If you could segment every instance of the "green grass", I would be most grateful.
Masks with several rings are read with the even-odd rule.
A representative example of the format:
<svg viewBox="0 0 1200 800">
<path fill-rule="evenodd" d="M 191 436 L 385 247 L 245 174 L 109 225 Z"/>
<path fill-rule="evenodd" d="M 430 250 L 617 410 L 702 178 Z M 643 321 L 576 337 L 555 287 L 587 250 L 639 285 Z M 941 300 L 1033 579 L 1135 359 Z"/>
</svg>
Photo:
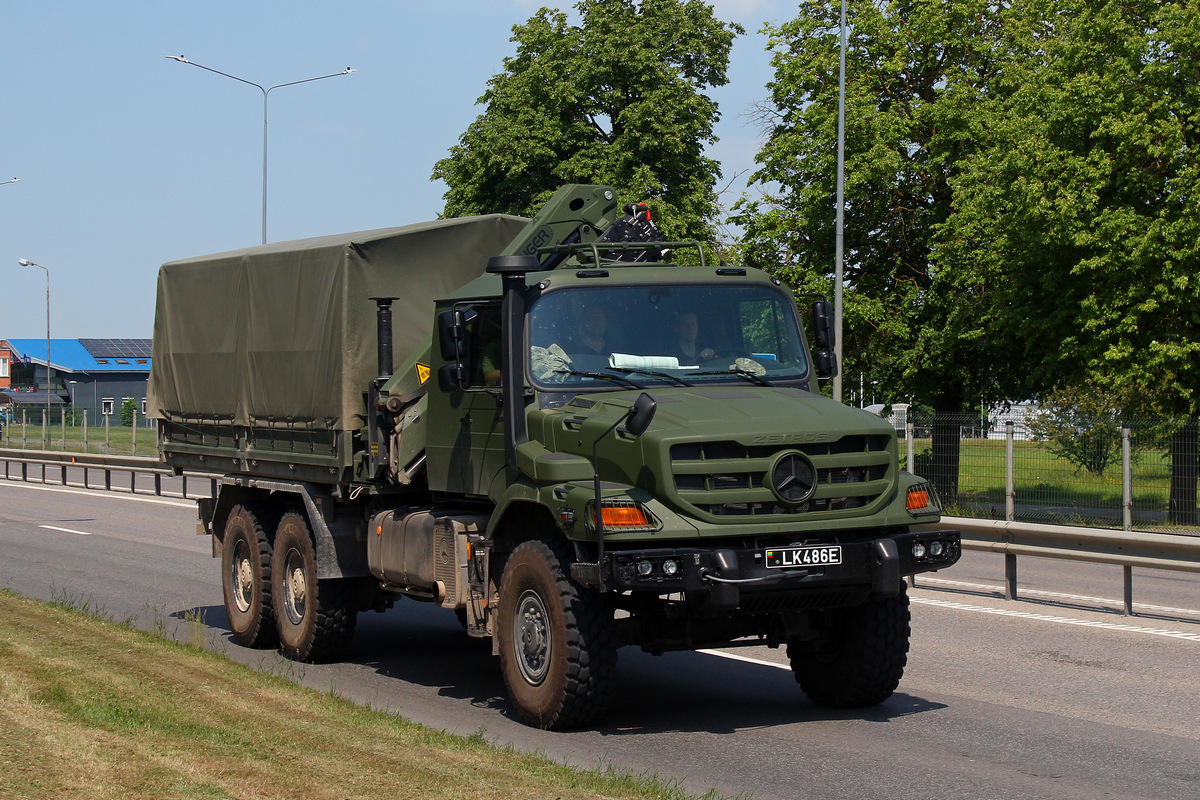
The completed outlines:
<svg viewBox="0 0 1200 800">
<path fill-rule="evenodd" d="M 484 731 L 468 737 L 453 736 L 319 692 L 304 689 L 283 678 L 249 669 L 197 646 L 175 643 L 93 615 L 101 611 L 89 603 L 37 603 L 0 589 L 0 796 L 9 800 L 40 800 L 44 798 L 250 798 L 363 799 L 407 797 L 435 800 L 458 798 L 611 798 L 685 800 L 689 797 L 672 781 L 610 769 L 574 770 L 537 755 L 489 745 Z"/>
<path fill-rule="evenodd" d="M 19 421 L 15 424 L 6 424 L 0 443 L 4 448 L 61 451 L 101 454 L 126 455 L 136 454 L 150 456 L 156 453 L 155 429 L 139 426 L 136 432 L 136 453 L 133 429 L 116 425 L 108 429 L 106 446 L 106 432 L 103 426 L 97 427 L 89 426 L 85 444 L 83 427 L 68 425 L 65 429 L 57 424 L 51 426 L 49 446 L 45 447 L 43 431 L 40 425 L 27 425 L 23 432 Z"/>
<path fill-rule="evenodd" d="M 1122 496 L 1121 466 L 1119 459 L 1099 475 L 1087 472 L 1051 452 L 1043 442 L 1014 441 L 1014 490 L 1018 504 L 1086 509 L 1104 508 L 1113 509 L 1119 518 Z M 1005 441 L 964 438 L 961 442 L 958 499 L 944 498 L 961 505 L 982 504 L 995 506 L 1003 514 L 1005 502 Z M 1166 510 L 1170 488 L 1170 463 L 1164 452 L 1152 450 L 1135 450 L 1132 465 L 1132 484 L 1135 509 Z M 916 439 L 913 450 L 919 454 L 931 448 L 930 439 Z M 902 460 L 906 449 L 906 442 L 902 438 L 899 443 Z"/>
</svg>

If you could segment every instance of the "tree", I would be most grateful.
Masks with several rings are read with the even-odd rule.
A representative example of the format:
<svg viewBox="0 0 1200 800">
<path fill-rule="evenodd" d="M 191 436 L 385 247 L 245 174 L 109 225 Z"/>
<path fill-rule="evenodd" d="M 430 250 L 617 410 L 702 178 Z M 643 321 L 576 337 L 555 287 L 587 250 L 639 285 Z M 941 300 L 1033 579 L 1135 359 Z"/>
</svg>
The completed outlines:
<svg viewBox="0 0 1200 800">
<path fill-rule="evenodd" d="M 1096 389 L 1094 385 L 1066 388 L 1042 401 L 1039 414 L 1030 418 L 1028 425 L 1030 433 L 1036 438 L 1047 441 L 1049 450 L 1081 469 L 1099 475 L 1120 456 L 1122 441 L 1120 414 Z"/>
<path fill-rule="evenodd" d="M 1013 7 L 1003 45 L 1005 54 L 984 107 L 988 123 L 973 134 L 981 149 L 963 161 L 954 181 L 954 210 L 938 235 L 943 245 L 938 259 L 958 291 L 985 285 L 983 313 L 995 321 L 995 330 L 1020 333 L 999 341 L 1029 353 L 1031 340 L 1044 343 L 1038 354 L 1046 387 L 1094 383 L 1098 390 L 1115 398 L 1127 416 L 1171 416 L 1179 420 L 1171 440 L 1171 516 L 1176 523 L 1195 524 L 1197 477 L 1196 416 L 1200 410 L 1200 200 L 1195 191 L 1200 175 L 1200 8 L 1196 2 L 1161 3 L 1151 0 L 1108 3 L 1091 0 L 1028 0 Z"/>
<path fill-rule="evenodd" d="M 512 32 L 518 52 L 504 61 L 504 72 L 493 77 L 479 103 L 487 107 L 434 168 L 432 177 L 448 184 L 444 217 L 497 212 L 530 215 L 563 183 L 603 183 L 613 185 L 628 201 L 649 199 L 657 221 L 668 238 L 711 239 L 716 208 L 715 183 L 721 177 L 718 163 L 702 154 L 705 146 L 716 141 L 712 128 L 719 116 L 717 105 L 703 91 L 727 83 L 726 71 L 733 39 L 744 30 L 716 19 L 709 4 L 695 0 L 582 0 L 575 5 L 583 23 L 571 26 L 563 12 L 544 8 Z"/>
<path fill-rule="evenodd" d="M 851 32 L 847 74 L 847 370 L 862 370 L 896 393 L 932 403 L 939 414 L 958 410 L 966 397 L 999 400 L 1026 397 L 1090 380 L 1127 412 L 1195 416 L 1200 408 L 1200 199 L 1194 189 L 1200 176 L 1200 18 L 1196 1 L 1017 0 L 999 3 L 921 0 L 857 2 L 850 4 Z M 833 247 L 837 27 L 832 6 L 809 0 L 797 20 L 772 30 L 775 59 L 770 135 L 757 180 L 780 188 L 742 207 L 750 252 L 765 265 L 776 259 L 810 285 L 828 285 Z M 1184 425 L 1173 449 L 1173 504 L 1195 517 L 1195 426 Z M 934 460 L 938 488 L 952 497 L 958 467 L 953 432 L 934 430 Z"/>
<path fill-rule="evenodd" d="M 936 233 L 952 209 L 951 183 L 957 161 L 973 148 L 968 129 L 969 111 L 987 83 L 999 21 L 999 8 L 984 1 L 890 2 L 851 0 L 848 11 L 853 23 L 847 52 L 845 260 L 846 292 L 844 313 L 845 373 L 863 372 L 895 395 L 930 404 L 943 420 L 983 394 L 1002 400 L 1014 378 L 989 354 L 987 342 L 971 330 L 973 296 L 934 291 Z M 761 108 L 768 135 L 753 180 L 764 188 L 761 199 L 738 204 L 736 220 L 744 227 L 747 262 L 786 277 L 800 291 L 831 291 L 834 251 L 839 27 L 837 3 L 806 0 L 795 20 L 767 29 L 774 52 L 770 103 Z M 947 500 L 957 494 L 958 432 L 956 423 L 934 427 L 932 477 Z"/>
<path fill-rule="evenodd" d="M 134 423 L 134 419 L 137 409 L 137 404 L 133 398 L 125 398 L 121 406 L 119 414 L 122 426 L 128 427 L 132 427 Z"/>
</svg>

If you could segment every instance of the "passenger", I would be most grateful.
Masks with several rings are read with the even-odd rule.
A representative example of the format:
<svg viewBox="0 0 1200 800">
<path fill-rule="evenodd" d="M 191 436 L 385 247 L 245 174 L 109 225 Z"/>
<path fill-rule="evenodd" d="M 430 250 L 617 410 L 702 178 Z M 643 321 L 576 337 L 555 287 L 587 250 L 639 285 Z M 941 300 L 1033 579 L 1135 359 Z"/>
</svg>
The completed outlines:
<svg viewBox="0 0 1200 800">
<path fill-rule="evenodd" d="M 697 314 L 693 312 L 682 312 L 676 318 L 676 324 L 677 342 L 674 355 L 678 358 L 681 365 L 691 365 L 714 358 L 717 352 L 711 347 L 700 347 L 697 341 L 699 333 L 699 326 Z"/>
<path fill-rule="evenodd" d="M 587 355 L 607 355 L 609 350 L 606 344 L 607 320 L 604 308 L 593 306 L 582 310 L 579 319 L 575 338 L 573 342 L 574 352 Z"/>
</svg>

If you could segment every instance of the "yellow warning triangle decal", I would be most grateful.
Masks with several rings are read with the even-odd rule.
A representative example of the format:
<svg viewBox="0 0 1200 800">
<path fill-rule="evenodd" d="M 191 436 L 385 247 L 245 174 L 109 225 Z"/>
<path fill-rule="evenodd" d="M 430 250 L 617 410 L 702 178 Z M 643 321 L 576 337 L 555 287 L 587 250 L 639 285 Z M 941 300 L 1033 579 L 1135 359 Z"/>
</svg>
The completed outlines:
<svg viewBox="0 0 1200 800">
<path fill-rule="evenodd" d="M 420 384 L 424 384 L 429 378 L 431 373 L 430 366 L 418 363 L 416 365 L 416 369 Z"/>
</svg>

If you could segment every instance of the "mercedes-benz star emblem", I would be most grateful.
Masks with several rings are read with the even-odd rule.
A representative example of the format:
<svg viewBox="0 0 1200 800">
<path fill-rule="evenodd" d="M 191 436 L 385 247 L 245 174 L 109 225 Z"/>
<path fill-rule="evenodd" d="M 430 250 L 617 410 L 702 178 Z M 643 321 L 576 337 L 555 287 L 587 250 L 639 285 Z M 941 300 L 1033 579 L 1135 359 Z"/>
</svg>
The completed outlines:
<svg viewBox="0 0 1200 800">
<path fill-rule="evenodd" d="M 770 487 L 779 499 L 788 504 L 800 504 L 809 499 L 815 488 L 816 472 L 810 460 L 801 453 L 787 452 L 778 457 L 770 471 Z"/>
</svg>

